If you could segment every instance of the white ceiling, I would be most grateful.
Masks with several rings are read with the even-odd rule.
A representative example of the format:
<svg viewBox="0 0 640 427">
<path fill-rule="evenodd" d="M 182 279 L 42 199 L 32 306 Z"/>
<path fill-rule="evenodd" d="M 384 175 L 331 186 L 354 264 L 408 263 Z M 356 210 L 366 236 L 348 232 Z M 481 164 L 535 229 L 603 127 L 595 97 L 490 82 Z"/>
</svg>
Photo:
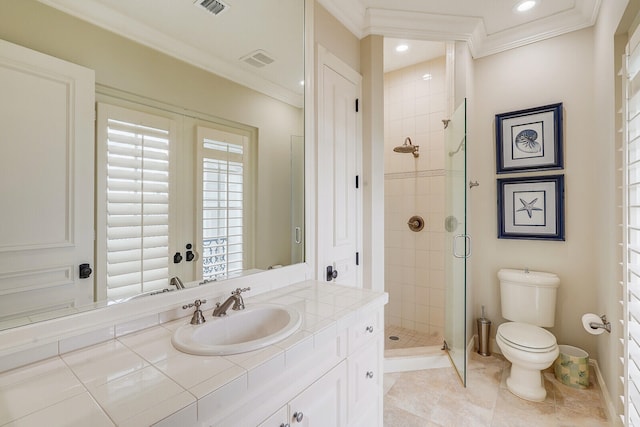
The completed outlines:
<svg viewBox="0 0 640 427">
<path fill-rule="evenodd" d="M 383 55 L 384 61 L 384 73 L 399 69 L 446 55 L 446 47 L 444 42 L 437 42 L 409 39 L 401 39 L 384 37 L 384 51 Z M 407 51 L 399 52 L 395 49 L 399 45 L 407 45 Z"/>
<path fill-rule="evenodd" d="M 44 3 L 150 47 L 294 105 L 303 105 L 303 90 L 299 83 L 304 76 L 301 52 L 304 46 L 302 21 L 304 0 L 222 0 L 231 7 L 217 17 L 197 8 L 192 0 L 38 0 Z M 467 42 L 474 57 L 481 57 L 590 26 L 595 23 L 601 0 L 540 0 L 540 4 L 527 14 L 518 14 L 512 9 L 519 0 L 316 0 L 359 38 L 372 34 L 405 40 L 442 41 L 462 40 Z M 240 58 L 257 49 L 263 49 L 276 59 L 273 64 L 257 69 L 242 62 Z"/>
</svg>

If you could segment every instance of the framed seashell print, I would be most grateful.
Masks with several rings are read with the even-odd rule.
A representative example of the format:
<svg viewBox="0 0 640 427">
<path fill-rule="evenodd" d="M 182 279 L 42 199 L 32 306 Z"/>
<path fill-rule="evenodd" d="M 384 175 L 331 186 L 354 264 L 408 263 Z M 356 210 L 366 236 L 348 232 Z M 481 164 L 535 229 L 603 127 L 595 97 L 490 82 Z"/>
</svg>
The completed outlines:
<svg viewBox="0 0 640 427">
<path fill-rule="evenodd" d="M 497 180 L 498 208 L 498 238 L 509 239 L 556 240 L 565 241 L 564 214 L 564 175 L 549 175 L 547 176 L 506 178 Z"/>
<path fill-rule="evenodd" d="M 563 168 L 562 129 L 562 103 L 550 105 L 495 115 L 496 137 L 497 173 L 502 173 Z"/>
</svg>

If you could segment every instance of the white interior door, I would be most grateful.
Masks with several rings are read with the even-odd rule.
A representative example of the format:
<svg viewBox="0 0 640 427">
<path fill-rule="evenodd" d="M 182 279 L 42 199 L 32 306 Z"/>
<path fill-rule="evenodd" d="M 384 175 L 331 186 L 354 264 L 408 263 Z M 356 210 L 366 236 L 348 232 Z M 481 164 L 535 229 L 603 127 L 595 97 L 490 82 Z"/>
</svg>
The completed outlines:
<svg viewBox="0 0 640 427">
<path fill-rule="evenodd" d="M 0 317 L 7 319 L 57 309 L 63 309 L 92 302 L 94 289 L 93 276 L 80 280 L 79 264 L 89 264 L 93 269 L 94 141 L 94 71 L 0 40 L 0 191 L 2 206 L 0 214 Z"/>
<path fill-rule="evenodd" d="M 331 280 L 344 285 L 362 287 L 362 280 L 358 265 L 361 258 L 361 193 L 359 180 L 361 144 L 361 120 L 357 111 L 357 104 L 361 89 L 361 76 L 337 58 L 319 47 L 319 78 L 318 157 L 318 270 L 319 280 Z M 336 278 L 328 277 L 328 267 Z"/>
</svg>

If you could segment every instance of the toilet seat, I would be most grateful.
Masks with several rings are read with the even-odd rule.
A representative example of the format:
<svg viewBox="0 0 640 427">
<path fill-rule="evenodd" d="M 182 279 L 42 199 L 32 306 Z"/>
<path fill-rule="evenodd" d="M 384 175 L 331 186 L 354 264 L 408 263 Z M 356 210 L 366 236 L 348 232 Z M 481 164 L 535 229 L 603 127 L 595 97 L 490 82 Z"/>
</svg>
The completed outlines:
<svg viewBox="0 0 640 427">
<path fill-rule="evenodd" d="M 497 333 L 504 342 L 506 344 L 514 348 L 528 352 L 539 353 L 544 353 L 554 350 L 557 346 L 556 337 L 548 331 L 538 326 L 516 322 L 502 323 L 498 329 Z"/>
</svg>

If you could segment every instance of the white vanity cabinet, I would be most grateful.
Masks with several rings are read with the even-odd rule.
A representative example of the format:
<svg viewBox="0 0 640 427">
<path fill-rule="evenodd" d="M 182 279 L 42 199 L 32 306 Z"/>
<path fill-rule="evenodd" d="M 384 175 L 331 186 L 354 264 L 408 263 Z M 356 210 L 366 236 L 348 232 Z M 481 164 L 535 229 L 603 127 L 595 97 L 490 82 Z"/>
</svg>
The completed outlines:
<svg viewBox="0 0 640 427">
<path fill-rule="evenodd" d="M 277 427 L 318 426 L 325 427 L 356 426 L 369 427 L 382 426 L 382 390 L 383 368 L 382 360 L 383 338 L 381 326 L 383 322 L 383 309 L 376 309 L 349 326 L 347 333 L 347 357 L 327 373 L 291 400 L 259 425 L 259 427 Z"/>
<path fill-rule="evenodd" d="M 340 427 L 347 426 L 347 409 L 345 404 L 347 393 L 347 373 L 346 362 L 343 361 L 293 399 L 276 413 L 260 424 L 260 427 L 322 427 L 331 426 Z"/>
</svg>

